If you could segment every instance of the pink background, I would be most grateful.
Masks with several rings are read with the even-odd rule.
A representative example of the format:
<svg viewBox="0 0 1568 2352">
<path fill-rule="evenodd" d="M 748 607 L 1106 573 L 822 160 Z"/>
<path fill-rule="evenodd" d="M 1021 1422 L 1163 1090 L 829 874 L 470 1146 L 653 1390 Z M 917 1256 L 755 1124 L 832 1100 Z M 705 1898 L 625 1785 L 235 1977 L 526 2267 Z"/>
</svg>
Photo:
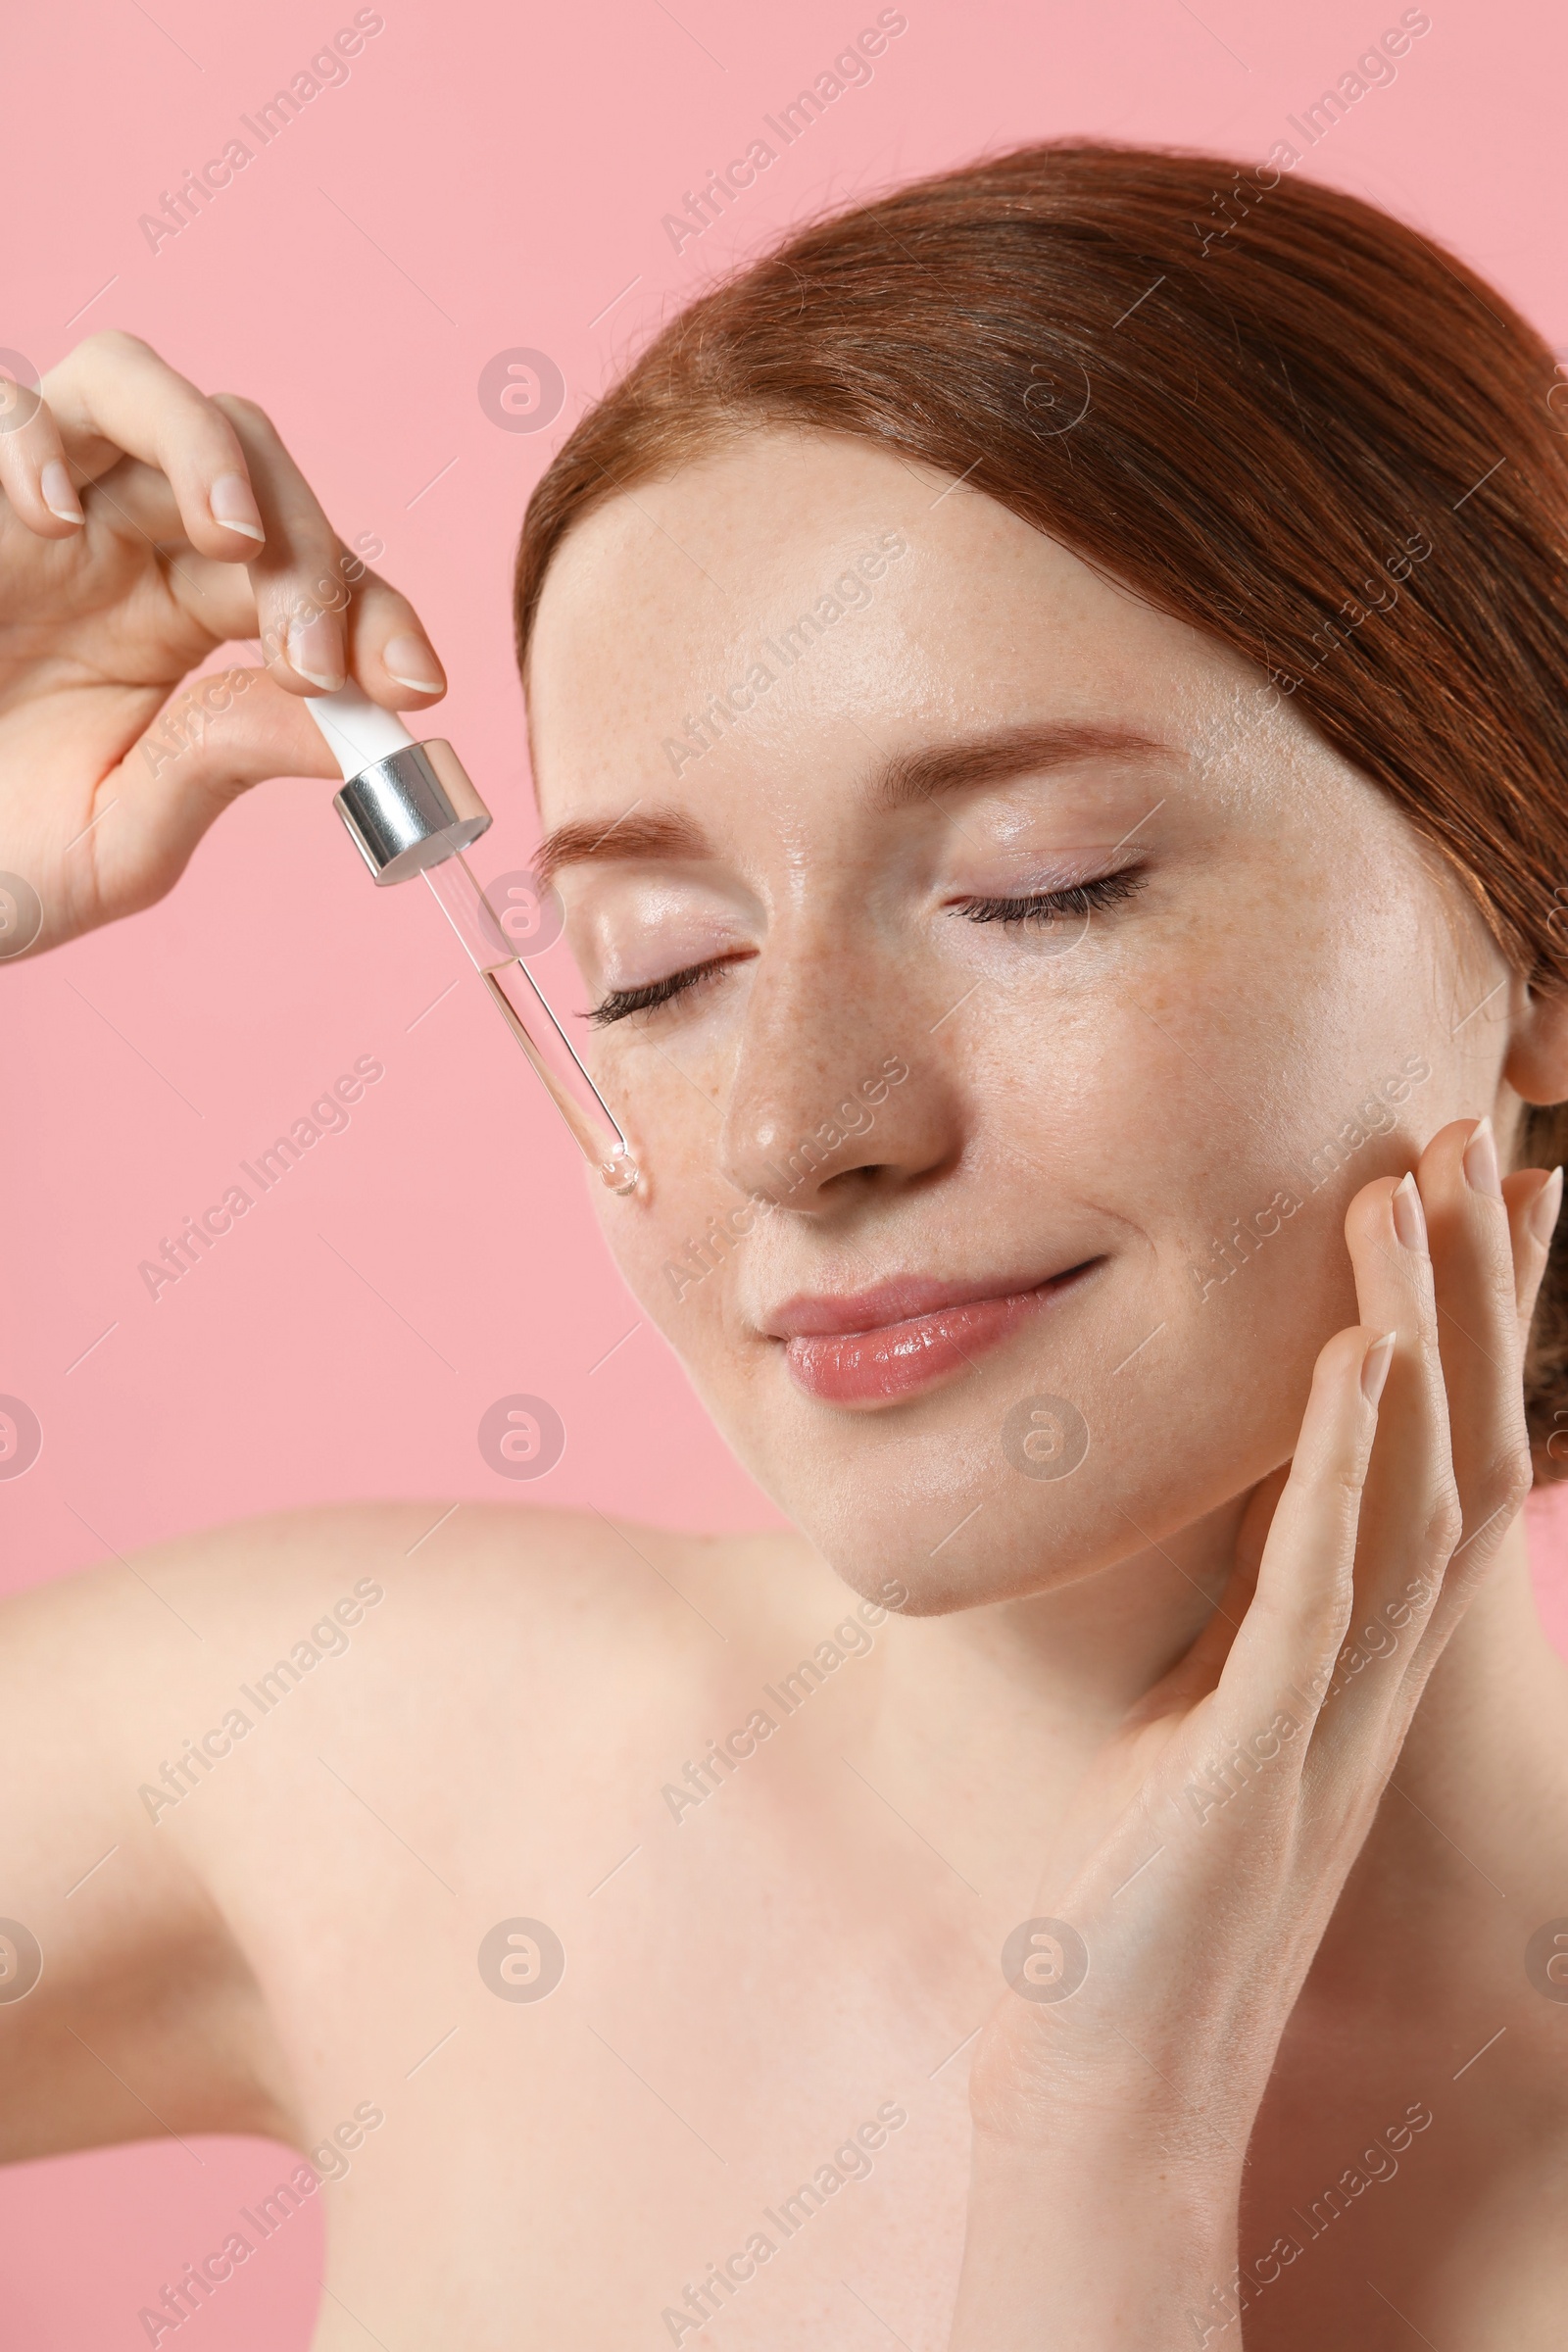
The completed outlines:
<svg viewBox="0 0 1568 2352">
<path fill-rule="evenodd" d="M 183 233 L 150 252 L 137 221 L 353 18 L 353 0 L 284 0 L 244 12 L 212 0 L 14 11 L 8 37 L 8 295 L 0 341 L 46 368 L 91 328 L 133 328 L 206 389 L 244 391 L 270 411 L 345 536 L 384 541 L 380 566 L 416 597 L 454 689 L 429 728 L 452 736 L 498 819 L 473 859 L 483 880 L 525 863 L 536 835 L 510 648 L 509 566 L 525 496 L 571 422 L 650 330 L 714 272 L 818 208 L 1002 145 L 1071 132 L 1207 147 L 1254 163 L 1400 14 L 1398 0 L 1203 0 L 1200 19 L 1180 0 L 908 0 L 907 28 L 718 223 L 676 255 L 661 221 L 877 17 L 877 0 L 798 0 L 787 10 L 636 0 L 561 10 L 391 0 L 345 85 L 323 91 Z M 46 1433 L 33 1470 L 0 1488 L 0 1577 L 16 1588 L 194 1525 L 358 1494 L 517 1495 L 478 1455 L 475 1424 L 495 1396 L 522 1389 L 552 1399 L 569 1436 L 539 1498 L 720 1529 L 778 1523 L 728 1454 L 602 1252 L 574 1155 L 421 887 L 374 893 L 317 783 L 276 781 L 224 817 L 170 903 L 1 978 L 5 1119 L 0 1390 L 27 1399 Z M 1557 9 L 1432 0 L 1433 28 L 1313 151 L 1304 169 L 1380 201 L 1460 251 L 1567 350 L 1555 165 L 1568 24 Z M 0 2306 L 14 2352 L 105 2352 L 146 2341 L 135 2311 L 280 2176 L 267 2142 L 142 2145 L 13 2170 L 0 2180 Z M 387 1068 L 353 1115 L 156 1305 L 136 1267 L 363 1054 Z M 310 2339 L 321 2227 L 314 2207 L 190 2325 L 213 2352 L 283 2352 Z M 480 370 L 515 346 L 548 352 L 569 389 L 551 430 L 503 431 L 479 406 Z"/>
</svg>

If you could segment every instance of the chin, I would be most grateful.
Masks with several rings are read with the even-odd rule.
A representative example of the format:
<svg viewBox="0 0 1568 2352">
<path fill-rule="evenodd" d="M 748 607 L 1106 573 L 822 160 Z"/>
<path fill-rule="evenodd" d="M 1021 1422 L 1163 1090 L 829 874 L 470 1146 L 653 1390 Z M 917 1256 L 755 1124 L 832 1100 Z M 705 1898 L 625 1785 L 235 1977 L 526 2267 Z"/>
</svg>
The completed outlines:
<svg viewBox="0 0 1568 2352">
<path fill-rule="evenodd" d="M 844 1582 L 856 1592 L 884 1602 L 902 1616 L 922 1617 L 1047 1595 L 1102 1573 L 1149 1547 L 1139 1530 L 1160 1544 L 1246 1491 L 1265 1470 L 1227 1486 L 1223 1476 L 1198 1492 L 1131 1491 L 1109 1466 L 1097 1477 L 1084 1467 L 1073 1502 L 1021 1500 L 996 1485 L 977 1482 L 950 1490 L 944 1501 L 951 1533 L 933 1543 L 912 1535 L 909 1515 L 887 1508 L 885 1489 L 852 1480 L 834 1494 L 791 1493 L 792 1481 L 775 1481 L 769 1491 Z M 889 1601 L 889 1587 L 896 1584 L 906 1597 Z"/>
<path fill-rule="evenodd" d="M 1194 1306 L 1186 1264 L 1098 1264 L 1051 1285 L 1054 1295 L 979 1332 L 962 1327 L 958 1361 L 947 1360 L 948 1328 L 914 1337 L 927 1374 L 879 1396 L 856 1356 L 834 1346 L 825 1369 L 779 1341 L 757 1341 L 737 1315 L 715 1314 L 698 1331 L 664 1326 L 709 1412 L 747 1470 L 854 1592 L 882 1602 L 892 1583 L 907 1596 L 889 1604 L 906 1616 L 934 1615 L 1058 1592 L 1176 1540 L 1236 1503 L 1293 1452 L 1318 1345 L 1355 1310 L 1326 1269 L 1298 1257 L 1259 1267 L 1248 1292 Z M 1174 1592 L 1190 1566 L 1167 1569 Z"/>
<path fill-rule="evenodd" d="M 1259 1346 L 1256 1362 L 1213 1361 L 1206 1347 L 1119 1378 L 1113 1391 L 1100 1370 L 1090 1379 L 1078 1354 L 1006 1348 L 968 1377 L 880 1413 L 827 1407 L 765 1380 L 739 1419 L 710 1395 L 706 1400 L 744 1465 L 851 1589 L 885 1603 L 891 1582 L 907 1596 L 888 1604 L 906 1616 L 935 1615 L 1057 1592 L 1171 1541 L 1241 1499 L 1291 1454 L 1310 1373 L 1310 1353 L 1298 1364 Z"/>
</svg>

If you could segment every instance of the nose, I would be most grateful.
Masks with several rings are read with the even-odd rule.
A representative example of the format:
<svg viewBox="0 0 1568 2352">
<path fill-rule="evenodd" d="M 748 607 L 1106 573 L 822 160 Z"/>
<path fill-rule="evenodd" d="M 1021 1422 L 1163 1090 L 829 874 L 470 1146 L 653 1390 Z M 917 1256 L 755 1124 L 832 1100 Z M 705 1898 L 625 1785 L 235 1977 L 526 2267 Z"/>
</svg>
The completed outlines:
<svg viewBox="0 0 1568 2352">
<path fill-rule="evenodd" d="M 732 1074 L 719 1145 L 720 1169 L 736 1188 L 802 1213 L 826 1216 L 870 1192 L 892 1194 L 956 1162 L 961 1148 L 959 1104 L 912 991 L 885 966 L 847 963 L 842 936 L 827 940 L 814 931 L 788 941 L 775 930 L 752 973 L 743 1033 Z"/>
</svg>

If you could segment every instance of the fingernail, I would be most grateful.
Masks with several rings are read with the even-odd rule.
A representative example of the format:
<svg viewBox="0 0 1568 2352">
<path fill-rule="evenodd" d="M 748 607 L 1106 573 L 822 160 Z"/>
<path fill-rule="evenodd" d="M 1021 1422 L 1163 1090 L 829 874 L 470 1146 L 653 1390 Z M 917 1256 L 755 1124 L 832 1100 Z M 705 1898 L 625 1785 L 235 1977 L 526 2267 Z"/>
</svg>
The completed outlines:
<svg viewBox="0 0 1568 2352">
<path fill-rule="evenodd" d="M 1473 1191 L 1489 1197 L 1501 1199 L 1500 1174 L 1493 1126 L 1489 1115 L 1480 1122 L 1464 1150 L 1462 1163 L 1466 1181 Z"/>
<path fill-rule="evenodd" d="M 1533 1237 L 1544 1249 L 1549 1247 L 1558 1220 L 1563 1191 L 1563 1168 L 1557 1166 L 1527 1212 L 1526 1220 Z"/>
<path fill-rule="evenodd" d="M 442 692 L 446 685 L 446 680 L 432 651 L 423 640 L 411 634 L 400 634 L 387 642 L 381 657 L 388 674 L 397 682 L 418 692 Z"/>
<path fill-rule="evenodd" d="M 223 527 L 236 531 L 260 543 L 265 543 L 265 533 L 260 514 L 250 487 L 242 475 L 231 471 L 218 477 L 209 489 L 208 502 L 214 519 Z"/>
<path fill-rule="evenodd" d="M 44 502 L 51 513 L 61 519 L 78 526 L 84 523 L 84 514 L 65 464 L 57 458 L 45 464 L 40 472 L 40 489 Z"/>
<path fill-rule="evenodd" d="M 322 612 L 305 620 L 296 620 L 290 626 L 288 634 L 288 659 L 297 673 L 323 691 L 335 692 L 344 685 L 346 677 L 338 632 L 332 620 Z"/>
<path fill-rule="evenodd" d="M 1400 1244 L 1411 1250 L 1425 1252 L 1427 1246 L 1427 1229 L 1420 1196 L 1413 1173 L 1406 1173 L 1392 1198 L 1391 1206 L 1396 1233 Z"/>
<path fill-rule="evenodd" d="M 1391 1330 L 1375 1341 L 1364 1358 L 1360 1376 L 1363 1395 L 1371 1405 L 1376 1407 L 1380 1401 L 1390 1366 L 1396 1334 Z"/>
</svg>

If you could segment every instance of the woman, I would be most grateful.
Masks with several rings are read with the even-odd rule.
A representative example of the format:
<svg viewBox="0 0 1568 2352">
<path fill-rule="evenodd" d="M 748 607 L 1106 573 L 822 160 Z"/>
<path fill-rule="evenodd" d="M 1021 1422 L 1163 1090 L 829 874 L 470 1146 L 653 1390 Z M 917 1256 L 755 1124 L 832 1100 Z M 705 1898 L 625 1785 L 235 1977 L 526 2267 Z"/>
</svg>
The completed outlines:
<svg viewBox="0 0 1568 2352">
<path fill-rule="evenodd" d="M 1568 1701 L 1532 1608 L 1519 1505 L 1564 1409 L 1554 1130 L 1568 1067 L 1555 886 L 1565 867 L 1561 454 L 1541 342 L 1462 267 L 1367 206 L 1278 172 L 1139 151 L 1061 146 L 976 166 L 813 228 L 678 319 L 564 447 L 531 502 L 518 563 L 518 637 L 550 871 L 597 1011 L 596 1078 L 631 1132 L 643 1182 L 599 1203 L 609 1246 L 737 1451 L 801 1533 L 724 1541 L 474 1504 L 337 1508 L 206 1533 L 10 1603 L 0 1722 L 27 1768 L 26 1843 L 8 1852 L 13 1998 L 0 2013 L 13 2155 L 165 2132 L 266 2130 L 311 2155 L 140 2312 L 154 2343 L 194 2319 L 313 2195 L 331 2207 L 318 2345 L 951 2345 L 1546 2346 L 1560 2306 Z M 329 772 L 302 696 L 355 678 L 383 706 L 424 710 L 444 680 L 410 605 L 372 576 L 341 594 L 341 547 L 266 417 L 115 336 L 80 346 L 6 441 L 3 865 L 37 891 L 40 953 L 162 896 L 223 803 L 261 777 Z M 178 681 L 224 639 L 261 636 L 267 661 L 171 761 L 139 751 Z"/>
</svg>

